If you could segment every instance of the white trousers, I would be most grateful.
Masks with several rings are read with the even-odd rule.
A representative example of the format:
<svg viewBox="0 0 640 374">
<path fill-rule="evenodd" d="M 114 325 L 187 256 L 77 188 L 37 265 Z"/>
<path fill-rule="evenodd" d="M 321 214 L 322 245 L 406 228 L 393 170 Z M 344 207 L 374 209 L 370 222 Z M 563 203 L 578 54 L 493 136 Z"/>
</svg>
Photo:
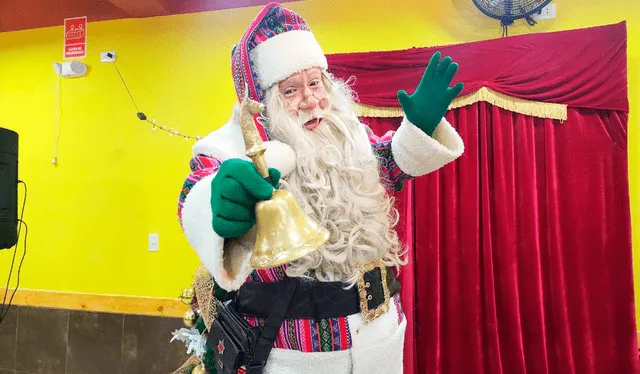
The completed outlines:
<svg viewBox="0 0 640 374">
<path fill-rule="evenodd" d="M 391 299 L 389 311 L 375 320 L 365 325 L 360 314 L 348 316 L 347 320 L 352 340 L 352 348 L 347 350 L 332 352 L 314 352 L 308 353 L 294 350 L 282 349 L 272 349 L 264 371 L 265 374 L 403 374 L 403 364 L 404 339 L 406 327 L 406 320 L 403 315 L 402 322 L 398 324 L 398 312 L 395 303 Z"/>
</svg>

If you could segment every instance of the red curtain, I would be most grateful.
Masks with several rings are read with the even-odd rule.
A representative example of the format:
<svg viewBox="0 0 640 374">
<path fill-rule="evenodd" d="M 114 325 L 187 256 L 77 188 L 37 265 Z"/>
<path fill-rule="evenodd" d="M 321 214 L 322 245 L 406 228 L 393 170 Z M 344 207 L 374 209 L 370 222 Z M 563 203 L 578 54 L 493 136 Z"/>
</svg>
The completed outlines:
<svg viewBox="0 0 640 374">
<path fill-rule="evenodd" d="M 360 103 L 376 106 L 399 107 L 396 94 L 400 88 L 412 93 L 420 79 L 431 56 L 436 51 L 441 51 L 444 56 L 450 56 L 461 65 L 455 80 L 465 82 L 464 95 L 485 86 L 495 91 L 514 97 L 536 101 L 565 104 L 574 107 L 628 111 L 627 85 L 626 23 L 575 30 L 537 34 L 531 34 L 471 43 L 396 51 L 335 54 L 327 56 L 330 72 L 342 79 L 356 78 L 354 85 Z"/>
<path fill-rule="evenodd" d="M 626 154 L 627 113 L 570 108 L 567 121 L 562 122 L 519 115 L 485 103 L 479 103 L 448 112 L 447 118 L 461 134 L 465 143 L 465 153 L 459 160 L 430 175 L 414 180 L 396 199 L 402 217 L 398 230 L 413 248 L 411 263 L 400 275 L 403 286 L 403 302 L 408 321 L 405 373 L 466 374 L 637 373 L 638 362 L 633 294 L 632 264 Z M 364 119 L 379 134 L 398 126 L 398 119 Z"/>
<path fill-rule="evenodd" d="M 405 373 L 454 374 L 622 374 L 639 372 L 633 285 L 627 159 L 627 132 L 628 113 L 626 47 L 626 23 L 546 34 L 533 34 L 459 45 L 398 51 L 329 55 L 329 69 L 342 80 L 354 77 L 359 102 L 370 105 L 399 107 L 395 92 L 415 87 L 432 53 L 438 49 L 461 64 L 458 79 L 466 83 L 463 95 L 484 86 L 513 97 L 568 105 L 568 119 L 562 122 L 516 114 L 483 102 L 449 111 L 446 116 L 463 138 L 466 151 L 460 159 L 429 175 L 407 183 L 407 189 L 395 197 L 401 216 L 398 232 L 410 249 L 409 264 L 401 274 L 403 304 L 408 322 L 405 356 Z M 398 127 L 400 119 L 363 118 L 378 135 Z"/>
</svg>

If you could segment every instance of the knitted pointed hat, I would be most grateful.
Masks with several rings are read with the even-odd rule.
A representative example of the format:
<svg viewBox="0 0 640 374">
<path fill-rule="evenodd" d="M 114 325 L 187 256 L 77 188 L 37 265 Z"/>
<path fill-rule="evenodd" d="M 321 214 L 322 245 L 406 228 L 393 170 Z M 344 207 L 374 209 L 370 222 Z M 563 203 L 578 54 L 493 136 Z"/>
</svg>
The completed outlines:
<svg viewBox="0 0 640 374">
<path fill-rule="evenodd" d="M 328 65 L 324 53 L 304 20 L 298 15 L 292 11 L 282 7 L 279 3 L 272 2 L 265 6 L 251 23 L 238 44 L 234 46 L 232 54 L 232 71 L 237 97 L 240 102 L 244 96 L 245 84 L 248 89 L 249 98 L 260 102 L 264 102 L 265 93 L 268 88 L 293 74 L 309 68 L 316 67 L 326 70 Z M 268 137 L 261 125 L 257 124 L 264 140 Z"/>
</svg>

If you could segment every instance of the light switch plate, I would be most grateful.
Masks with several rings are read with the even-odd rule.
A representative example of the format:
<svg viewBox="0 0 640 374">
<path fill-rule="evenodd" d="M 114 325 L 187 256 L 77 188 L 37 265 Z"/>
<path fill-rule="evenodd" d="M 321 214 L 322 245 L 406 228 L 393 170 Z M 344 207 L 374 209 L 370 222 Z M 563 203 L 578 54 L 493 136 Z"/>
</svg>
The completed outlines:
<svg viewBox="0 0 640 374">
<path fill-rule="evenodd" d="M 155 233 L 151 233 L 153 234 L 149 234 L 149 240 L 148 247 L 149 251 L 153 252 L 157 252 L 159 248 L 159 234 Z"/>
<path fill-rule="evenodd" d="M 530 16 L 536 21 L 541 20 L 548 20 L 555 19 L 556 17 L 556 4 L 554 3 L 549 3 L 548 5 L 541 9 L 540 13 L 535 13 Z"/>
</svg>

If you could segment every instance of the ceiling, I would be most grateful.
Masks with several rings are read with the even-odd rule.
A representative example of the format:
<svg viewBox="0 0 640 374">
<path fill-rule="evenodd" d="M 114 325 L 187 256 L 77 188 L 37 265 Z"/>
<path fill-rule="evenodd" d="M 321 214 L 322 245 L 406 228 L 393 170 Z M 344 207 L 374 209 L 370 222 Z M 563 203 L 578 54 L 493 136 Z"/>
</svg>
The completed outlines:
<svg viewBox="0 0 640 374">
<path fill-rule="evenodd" d="M 0 32 L 4 32 L 55 26 L 62 26 L 65 18 L 87 16 L 88 22 L 128 18 L 137 18 L 201 12 L 243 7 L 265 5 L 270 0 L 1 0 L 0 5 Z M 294 1 L 296 0 L 280 0 L 280 2 Z"/>
</svg>

